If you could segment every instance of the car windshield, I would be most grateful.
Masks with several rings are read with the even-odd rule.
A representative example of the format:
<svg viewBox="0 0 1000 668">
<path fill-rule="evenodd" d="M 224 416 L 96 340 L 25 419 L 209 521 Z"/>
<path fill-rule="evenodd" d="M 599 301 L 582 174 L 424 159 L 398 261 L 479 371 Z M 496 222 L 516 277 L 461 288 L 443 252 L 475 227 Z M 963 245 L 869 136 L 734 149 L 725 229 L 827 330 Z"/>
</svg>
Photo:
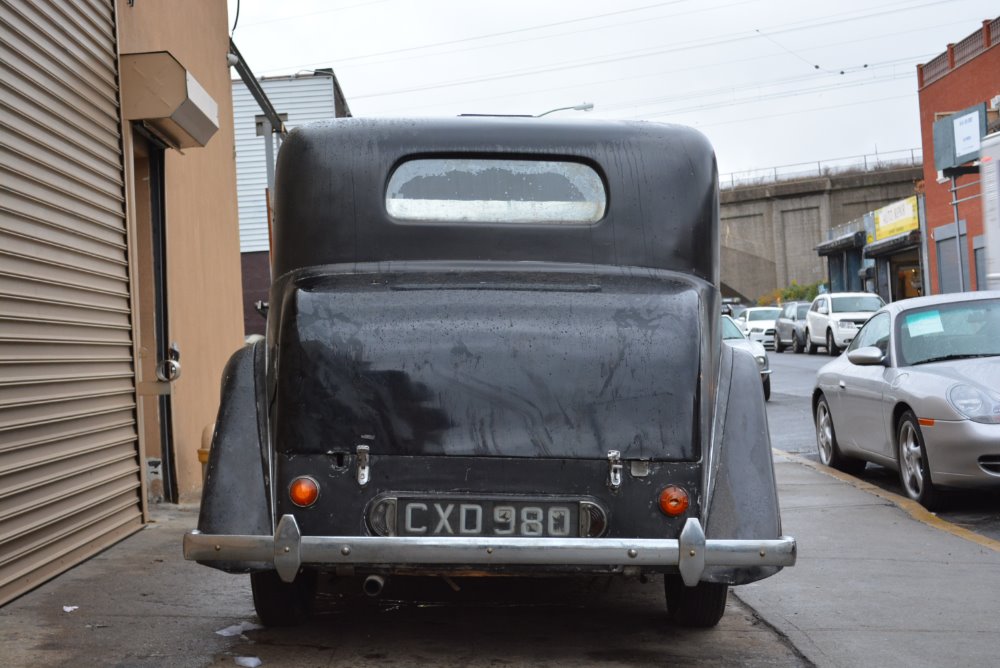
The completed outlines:
<svg viewBox="0 0 1000 668">
<path fill-rule="evenodd" d="M 810 308 L 810 304 L 800 304 L 797 308 L 797 319 L 805 319 Z"/>
<path fill-rule="evenodd" d="M 943 304 L 902 313 L 897 320 L 900 360 L 903 366 L 958 359 L 995 356 L 1000 355 L 1000 299 L 990 299 Z"/>
<path fill-rule="evenodd" d="M 884 305 L 880 297 L 876 295 L 870 296 L 856 296 L 832 297 L 832 312 L 836 313 L 853 312 L 872 312 L 876 311 Z"/>
<path fill-rule="evenodd" d="M 747 311 L 747 317 L 748 321 L 755 321 L 774 320 L 781 314 L 781 309 L 777 308 L 767 308 L 763 309 L 758 309 Z"/>
<path fill-rule="evenodd" d="M 724 317 L 722 320 L 722 337 L 724 340 L 737 339 L 743 339 L 744 335 L 730 318 Z"/>
</svg>

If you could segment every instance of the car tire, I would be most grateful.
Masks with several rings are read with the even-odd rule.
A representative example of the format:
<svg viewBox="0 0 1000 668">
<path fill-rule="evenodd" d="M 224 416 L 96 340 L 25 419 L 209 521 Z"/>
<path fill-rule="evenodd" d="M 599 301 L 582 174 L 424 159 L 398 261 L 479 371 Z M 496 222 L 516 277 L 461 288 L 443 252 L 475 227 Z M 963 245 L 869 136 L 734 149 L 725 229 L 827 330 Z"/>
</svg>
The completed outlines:
<svg viewBox="0 0 1000 668">
<path fill-rule="evenodd" d="M 831 413 L 828 402 L 822 394 L 817 401 L 815 413 L 815 424 L 818 454 L 821 463 L 832 468 L 854 475 L 861 473 L 866 467 L 865 461 L 843 455 L 838 445 Z"/>
<path fill-rule="evenodd" d="M 927 461 L 926 448 L 918 420 L 913 412 L 908 410 L 902 414 L 896 429 L 897 459 L 901 485 L 907 496 L 929 510 L 934 510 L 940 507 L 942 495 L 932 481 Z"/>
<path fill-rule="evenodd" d="M 769 401 L 770 396 L 771 392 L 771 382 L 769 376 L 764 379 L 763 384 L 763 392 L 765 401 Z"/>
<path fill-rule="evenodd" d="M 782 353 L 785 349 L 785 347 L 781 340 L 777 330 L 774 335 L 773 341 L 774 351 L 777 353 Z"/>
<path fill-rule="evenodd" d="M 804 344 L 802 340 L 799 335 L 793 332 L 792 339 L 792 352 L 796 354 L 801 354 L 804 349 Z"/>
<path fill-rule="evenodd" d="M 839 348 L 835 344 L 833 335 L 831 330 L 828 329 L 826 335 L 826 345 L 827 351 L 830 356 L 837 356 L 840 352 Z"/>
<path fill-rule="evenodd" d="M 709 628 L 717 626 L 725 611 L 729 585 L 722 583 L 699 582 L 695 587 L 686 587 L 679 575 L 666 574 L 664 578 L 665 597 L 669 619 L 676 625 L 699 628 Z"/>
<path fill-rule="evenodd" d="M 810 355 L 815 355 L 818 347 L 812 340 L 810 331 L 807 329 L 805 332 L 805 338 L 807 353 Z"/>
<path fill-rule="evenodd" d="M 304 621 L 311 615 L 317 588 L 317 575 L 316 571 L 302 570 L 292 583 L 283 582 L 274 570 L 251 573 L 251 584 L 254 606 L 261 623 L 269 627 L 284 627 L 296 625 Z"/>
</svg>

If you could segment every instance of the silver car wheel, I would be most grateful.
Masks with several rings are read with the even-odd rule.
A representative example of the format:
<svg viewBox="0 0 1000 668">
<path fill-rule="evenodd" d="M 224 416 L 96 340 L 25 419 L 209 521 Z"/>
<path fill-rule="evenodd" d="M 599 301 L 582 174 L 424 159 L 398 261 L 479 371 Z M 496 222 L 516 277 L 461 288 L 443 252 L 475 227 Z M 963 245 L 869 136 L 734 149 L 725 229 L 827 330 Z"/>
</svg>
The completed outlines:
<svg viewBox="0 0 1000 668">
<path fill-rule="evenodd" d="M 833 432 L 832 420 L 827 403 L 821 400 L 817 406 L 816 428 L 817 432 L 817 442 L 820 460 L 825 466 L 830 466 L 833 459 L 833 441 L 834 437 Z"/>
<path fill-rule="evenodd" d="M 916 499 L 920 498 L 924 486 L 921 447 L 915 429 L 908 421 L 901 424 L 899 436 L 899 446 L 901 477 L 907 493 L 910 497 Z"/>
</svg>

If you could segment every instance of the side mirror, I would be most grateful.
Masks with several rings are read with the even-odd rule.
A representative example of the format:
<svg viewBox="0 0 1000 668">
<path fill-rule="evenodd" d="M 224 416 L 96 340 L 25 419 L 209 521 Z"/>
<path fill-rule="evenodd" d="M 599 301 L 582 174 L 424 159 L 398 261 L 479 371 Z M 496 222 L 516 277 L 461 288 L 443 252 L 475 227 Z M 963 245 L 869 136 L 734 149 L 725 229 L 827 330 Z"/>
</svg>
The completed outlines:
<svg viewBox="0 0 1000 668">
<path fill-rule="evenodd" d="M 828 314 L 828 310 L 826 306 L 827 305 L 819 305 L 817 309 L 817 313 L 824 315 Z"/>
<path fill-rule="evenodd" d="M 848 352 L 847 356 L 849 361 L 853 364 L 860 366 L 874 366 L 884 364 L 885 356 L 879 348 L 875 346 L 864 346 Z"/>
</svg>

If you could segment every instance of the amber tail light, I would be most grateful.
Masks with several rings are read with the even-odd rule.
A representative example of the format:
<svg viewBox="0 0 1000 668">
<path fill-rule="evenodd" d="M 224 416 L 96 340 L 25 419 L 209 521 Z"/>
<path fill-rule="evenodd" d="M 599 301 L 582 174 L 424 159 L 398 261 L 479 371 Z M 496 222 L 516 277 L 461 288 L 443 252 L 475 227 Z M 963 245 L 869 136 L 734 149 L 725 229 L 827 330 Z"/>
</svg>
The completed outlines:
<svg viewBox="0 0 1000 668">
<path fill-rule="evenodd" d="M 319 485 L 313 478 L 306 476 L 302 476 L 293 480 L 289 487 L 289 497 L 294 504 L 301 507 L 307 507 L 312 505 L 317 499 L 319 495 Z"/>
<path fill-rule="evenodd" d="M 689 506 L 689 497 L 687 491 L 678 486 L 671 485 L 662 490 L 659 497 L 659 508 L 667 515 L 673 517 L 679 516 L 685 512 Z"/>
</svg>

